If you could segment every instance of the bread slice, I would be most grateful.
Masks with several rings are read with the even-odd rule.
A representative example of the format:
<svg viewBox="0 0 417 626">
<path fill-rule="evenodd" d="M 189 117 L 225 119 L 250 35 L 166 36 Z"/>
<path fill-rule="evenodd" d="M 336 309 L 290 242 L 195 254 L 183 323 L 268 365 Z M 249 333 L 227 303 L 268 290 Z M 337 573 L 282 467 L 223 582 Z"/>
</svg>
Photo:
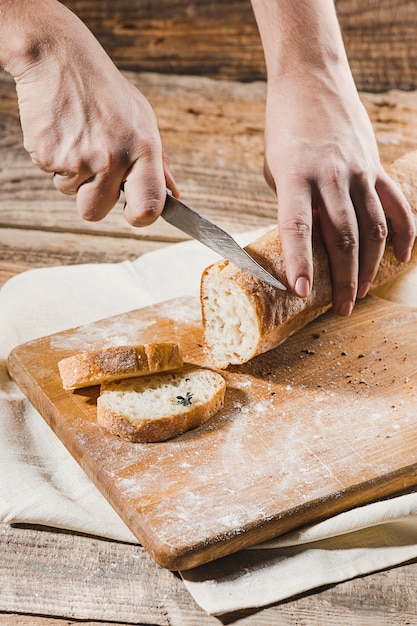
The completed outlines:
<svg viewBox="0 0 417 626">
<path fill-rule="evenodd" d="M 226 384 L 224 378 L 218 373 L 208 369 L 194 368 L 185 368 L 180 371 L 153 375 L 103 383 L 97 403 L 97 421 L 113 434 L 131 442 L 156 442 L 168 439 L 201 425 L 223 407 Z"/>
<path fill-rule="evenodd" d="M 151 373 L 177 369 L 183 367 L 183 361 L 178 343 L 160 342 L 133 346 L 108 346 L 103 348 L 90 350 L 65 358 L 58 362 L 58 367 L 64 389 L 71 390 L 99 384 L 103 382 L 137 376 L 147 375 Z"/>
<path fill-rule="evenodd" d="M 273 348 L 331 307 L 332 295 L 330 267 L 327 254 L 318 227 L 314 229 L 313 254 L 314 278 L 312 291 L 307 299 L 301 299 L 286 291 L 280 291 L 254 278 L 228 261 L 222 260 L 206 268 L 202 274 L 200 294 L 206 353 L 215 367 L 225 368 L 232 364 L 242 364 L 256 356 Z M 286 276 L 281 244 L 277 229 L 273 229 L 245 248 L 262 265 L 283 283 Z M 410 204 L 415 217 L 417 217 L 417 152 L 413 152 L 396 161 L 388 172 L 399 185 Z M 417 263 L 417 248 L 415 244 L 410 263 L 402 264 L 396 259 L 391 246 L 387 245 L 379 270 L 373 285 L 377 287 L 386 283 Z"/>
</svg>

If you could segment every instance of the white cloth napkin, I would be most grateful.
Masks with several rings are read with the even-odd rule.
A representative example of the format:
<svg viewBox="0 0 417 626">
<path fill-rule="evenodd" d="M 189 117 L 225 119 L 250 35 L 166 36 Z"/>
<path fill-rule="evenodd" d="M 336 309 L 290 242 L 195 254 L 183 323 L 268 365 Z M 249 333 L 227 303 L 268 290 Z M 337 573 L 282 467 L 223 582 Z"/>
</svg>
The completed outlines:
<svg viewBox="0 0 417 626">
<path fill-rule="evenodd" d="M 197 242 L 185 242 L 145 255 L 133 262 L 48 268 L 28 271 L 9 280 L 0 291 L 0 521 L 7 523 L 32 523 L 73 530 L 126 542 L 138 543 L 136 539 L 8 376 L 5 359 L 12 348 L 25 341 L 181 295 L 198 295 L 201 270 L 218 257 Z M 333 583 L 404 562 L 417 556 L 417 494 L 413 493 L 355 509 L 266 544 L 182 573 L 185 584 L 196 601 L 208 614 L 219 614 L 241 609 L 264 606 L 323 585 Z M 417 270 L 379 293 L 390 299 L 417 306 Z M 262 231 L 254 231 L 236 237 L 243 244 L 252 240 Z"/>
</svg>

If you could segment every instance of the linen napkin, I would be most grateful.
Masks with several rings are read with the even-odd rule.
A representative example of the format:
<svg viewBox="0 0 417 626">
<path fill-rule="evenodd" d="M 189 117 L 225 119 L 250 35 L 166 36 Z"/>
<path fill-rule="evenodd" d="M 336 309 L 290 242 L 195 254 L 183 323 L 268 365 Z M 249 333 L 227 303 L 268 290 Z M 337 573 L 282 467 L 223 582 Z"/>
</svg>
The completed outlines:
<svg viewBox="0 0 417 626">
<path fill-rule="evenodd" d="M 67 529 L 137 544 L 136 539 L 10 378 L 6 369 L 6 358 L 12 348 L 26 341 L 174 297 L 198 294 L 201 271 L 218 256 L 195 241 L 171 245 L 143 256 L 134 261 L 115 264 L 94 264 L 30 270 L 10 279 L 0 291 L 0 476 L 0 521 L 7 523 L 32 523 Z M 259 546 L 182 573 L 184 583 L 195 600 L 208 614 L 219 614 L 246 608 L 261 607 L 312 589 L 398 564 L 417 557 L 417 494 L 412 493 L 355 509 Z M 388 286 L 377 294 L 396 301 L 417 306 L 417 270 Z M 242 245 L 251 241 L 263 231 L 253 231 L 236 237 Z"/>
</svg>

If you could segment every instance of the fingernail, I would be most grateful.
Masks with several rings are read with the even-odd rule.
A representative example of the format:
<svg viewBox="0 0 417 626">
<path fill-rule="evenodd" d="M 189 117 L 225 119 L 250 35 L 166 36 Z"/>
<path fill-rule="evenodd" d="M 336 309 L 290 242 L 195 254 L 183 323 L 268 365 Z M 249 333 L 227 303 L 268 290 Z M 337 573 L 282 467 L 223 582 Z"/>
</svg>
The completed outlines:
<svg viewBox="0 0 417 626">
<path fill-rule="evenodd" d="M 296 282 L 295 285 L 295 292 L 298 297 L 303 298 L 307 298 L 310 293 L 310 284 L 308 279 L 304 277 L 299 277 Z"/>
<path fill-rule="evenodd" d="M 345 317 L 349 316 L 352 312 L 353 308 L 353 303 L 350 301 L 346 301 L 339 307 L 338 312 L 341 316 Z"/>
<path fill-rule="evenodd" d="M 360 285 L 359 284 L 357 295 L 358 298 L 364 298 L 367 294 L 371 286 L 372 285 L 368 282 L 367 282 Z"/>
</svg>

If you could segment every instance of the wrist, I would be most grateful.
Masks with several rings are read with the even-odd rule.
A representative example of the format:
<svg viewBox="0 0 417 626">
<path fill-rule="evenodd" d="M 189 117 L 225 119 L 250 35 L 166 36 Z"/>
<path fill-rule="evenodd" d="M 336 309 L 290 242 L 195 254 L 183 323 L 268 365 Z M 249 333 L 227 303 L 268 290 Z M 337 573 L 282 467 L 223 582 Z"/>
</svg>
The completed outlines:
<svg viewBox="0 0 417 626">
<path fill-rule="evenodd" d="M 350 70 L 336 13 L 333 0 L 300 0 L 296 3 L 291 0 L 252 0 L 254 10 L 262 40 L 268 77 L 268 81 L 280 81 L 287 76 L 294 80 L 306 80 L 310 76 L 318 76 L 333 75 L 339 72 L 346 74 Z"/>
<path fill-rule="evenodd" d="M 58 54 L 58 51 L 64 49 L 68 34 L 73 27 L 72 22 L 79 21 L 73 13 L 56 0 L 39 0 L 32 2 L 25 0 L 0 0 L 0 39 L 1 43 L 0 52 L 0 65 L 15 78 L 24 74 L 26 70 L 42 63 L 45 59 Z"/>
</svg>

